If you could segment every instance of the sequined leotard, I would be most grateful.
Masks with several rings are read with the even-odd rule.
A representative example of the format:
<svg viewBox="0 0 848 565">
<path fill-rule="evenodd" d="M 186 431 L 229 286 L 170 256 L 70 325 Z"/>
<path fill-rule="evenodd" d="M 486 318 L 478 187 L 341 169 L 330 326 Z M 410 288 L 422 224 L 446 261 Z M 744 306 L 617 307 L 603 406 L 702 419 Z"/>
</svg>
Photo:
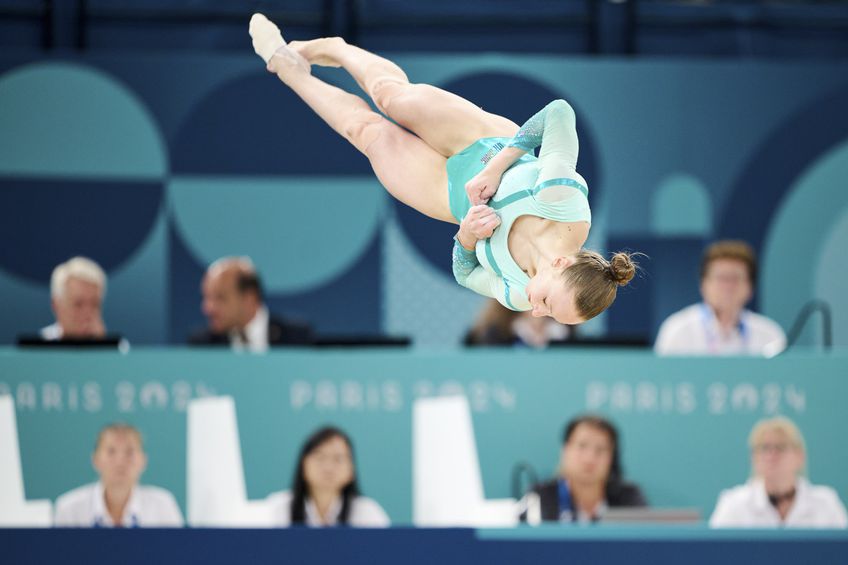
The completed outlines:
<svg viewBox="0 0 848 565">
<path fill-rule="evenodd" d="M 480 294 L 494 298 L 511 310 L 531 310 L 525 289 L 530 277 L 515 263 L 508 249 L 508 234 L 515 220 L 522 215 L 532 215 L 560 222 L 592 221 L 586 181 L 576 171 L 578 145 L 573 108 L 563 100 L 555 100 L 528 120 L 513 138 L 483 138 L 447 160 L 451 212 L 460 222 L 471 207 L 465 191 L 465 184 L 483 169 L 490 159 L 505 147 L 516 147 L 527 152 L 504 173 L 496 193 L 487 204 L 498 212 L 501 222 L 489 239 L 478 241 L 474 252 L 466 250 L 456 241 L 453 250 L 453 273 L 458 283 Z M 533 156 L 533 150 L 541 145 L 539 157 Z"/>
</svg>

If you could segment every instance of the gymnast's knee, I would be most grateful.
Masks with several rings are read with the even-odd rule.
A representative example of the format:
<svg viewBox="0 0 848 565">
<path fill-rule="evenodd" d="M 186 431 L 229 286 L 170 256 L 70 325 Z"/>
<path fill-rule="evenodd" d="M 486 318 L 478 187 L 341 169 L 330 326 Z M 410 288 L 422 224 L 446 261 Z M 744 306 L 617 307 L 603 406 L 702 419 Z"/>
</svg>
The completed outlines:
<svg viewBox="0 0 848 565">
<path fill-rule="evenodd" d="M 367 149 L 380 135 L 383 130 L 388 124 L 387 120 L 378 114 L 370 111 L 356 112 L 345 125 L 344 130 L 344 137 L 362 153 L 367 155 Z"/>
<path fill-rule="evenodd" d="M 370 96 L 380 111 L 385 114 L 389 114 L 389 108 L 393 100 L 400 95 L 407 93 L 414 87 L 411 83 L 400 81 L 393 77 L 378 81 L 371 87 Z"/>
</svg>

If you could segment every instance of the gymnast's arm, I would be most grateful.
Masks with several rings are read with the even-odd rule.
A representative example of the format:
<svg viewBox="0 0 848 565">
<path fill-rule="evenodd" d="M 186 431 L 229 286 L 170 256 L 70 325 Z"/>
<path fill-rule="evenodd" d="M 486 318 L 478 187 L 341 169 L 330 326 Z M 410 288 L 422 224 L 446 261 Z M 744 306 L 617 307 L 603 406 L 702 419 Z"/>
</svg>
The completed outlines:
<svg viewBox="0 0 848 565">
<path fill-rule="evenodd" d="M 458 284 L 484 296 L 496 298 L 504 293 L 498 292 L 497 288 L 501 281 L 494 273 L 488 271 L 479 264 L 474 251 L 467 250 L 456 240 L 453 247 L 452 263 L 453 274 Z"/>
<path fill-rule="evenodd" d="M 478 175 L 467 184 L 470 198 L 476 192 L 480 194 L 480 201 L 486 201 L 495 194 L 501 175 L 523 155 L 542 145 L 539 156 L 541 167 L 539 182 L 555 178 L 570 177 L 574 175 L 579 149 L 579 144 L 576 131 L 576 119 L 574 111 L 566 101 L 559 99 L 551 102 L 527 121 L 519 130 L 505 148 L 492 158 Z"/>
<path fill-rule="evenodd" d="M 452 256 L 452 268 L 455 279 L 459 284 L 484 296 L 495 297 L 502 295 L 498 287 L 503 284 L 499 277 L 482 267 L 477 259 L 475 249 L 477 241 L 491 236 L 495 228 L 500 224 L 500 220 L 492 209 L 484 205 L 478 205 L 471 208 L 460 224 L 460 228 L 455 238 Z"/>
</svg>

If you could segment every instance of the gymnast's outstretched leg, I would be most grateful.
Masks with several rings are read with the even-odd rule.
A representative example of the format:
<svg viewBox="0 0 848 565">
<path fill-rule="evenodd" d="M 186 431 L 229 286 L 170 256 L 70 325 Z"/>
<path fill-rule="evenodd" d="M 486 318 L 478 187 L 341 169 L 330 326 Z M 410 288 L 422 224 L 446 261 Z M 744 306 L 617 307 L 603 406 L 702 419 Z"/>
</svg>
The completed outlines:
<svg viewBox="0 0 848 565">
<path fill-rule="evenodd" d="M 256 50 L 267 62 L 267 68 L 292 90 L 332 128 L 366 156 L 381 183 L 398 200 L 435 219 L 456 223 L 449 209 L 447 186 L 446 159 L 420 139 L 372 110 L 362 98 L 326 83 L 310 74 L 310 65 L 296 52 L 286 46 L 277 27 L 263 16 L 254 14 L 250 28 Z"/>
<path fill-rule="evenodd" d="M 512 137 L 519 129 L 517 124 L 503 117 L 485 111 L 460 96 L 427 84 L 411 84 L 403 70 L 391 61 L 347 43 L 342 38 L 334 37 L 302 42 L 292 42 L 291 47 L 300 53 L 309 62 L 317 65 L 344 67 L 371 98 L 379 109 L 397 123 L 410 130 L 445 157 L 450 157 L 482 137 Z"/>
</svg>

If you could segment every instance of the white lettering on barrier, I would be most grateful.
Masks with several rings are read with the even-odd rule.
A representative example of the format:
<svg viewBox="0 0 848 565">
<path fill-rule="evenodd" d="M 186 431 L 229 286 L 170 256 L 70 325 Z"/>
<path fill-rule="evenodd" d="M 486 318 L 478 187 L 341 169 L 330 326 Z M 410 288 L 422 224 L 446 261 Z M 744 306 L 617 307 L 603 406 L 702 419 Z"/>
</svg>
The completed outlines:
<svg viewBox="0 0 848 565">
<path fill-rule="evenodd" d="M 586 388 L 586 398 L 585 402 L 587 410 L 596 410 L 606 405 L 607 401 L 609 397 L 607 384 L 604 382 L 594 381 L 590 381 Z"/>
<path fill-rule="evenodd" d="M 134 412 L 135 391 L 135 387 L 131 382 L 125 381 L 121 381 L 116 385 L 115 390 L 118 411 L 122 413 Z"/>
<path fill-rule="evenodd" d="M 53 410 L 60 411 L 62 410 L 62 390 L 59 384 L 54 382 L 47 382 L 42 385 L 41 397 L 42 401 L 42 410 L 46 412 Z"/>
<path fill-rule="evenodd" d="M 635 400 L 635 407 L 637 412 L 648 412 L 648 413 L 657 411 L 659 400 L 658 390 L 655 384 L 650 382 L 641 382 L 636 385 Z"/>
<path fill-rule="evenodd" d="M 617 382 L 612 385 L 612 390 L 610 396 L 610 408 L 615 411 L 625 412 L 629 412 L 632 410 L 633 402 L 633 388 L 629 383 Z"/>
<path fill-rule="evenodd" d="M 25 382 L 19 384 L 17 388 L 15 404 L 17 410 L 35 410 L 37 407 L 37 396 L 35 386 L 31 383 Z"/>
<path fill-rule="evenodd" d="M 796 413 L 803 413 L 806 409 L 806 396 L 804 392 L 796 389 L 794 385 L 788 385 L 784 394 L 787 403 Z"/>
<path fill-rule="evenodd" d="M 762 402 L 763 412 L 769 415 L 773 415 L 778 413 L 780 407 L 781 391 L 781 387 L 774 383 L 770 383 L 763 387 L 762 394 Z"/>
<path fill-rule="evenodd" d="M 310 409 L 322 411 L 367 411 L 398 412 L 403 410 L 406 403 L 406 389 L 399 380 L 390 380 L 363 383 L 355 380 L 346 380 L 339 383 L 330 380 L 312 381 L 300 379 L 292 382 L 289 388 L 289 405 L 292 410 L 299 411 Z M 471 381 L 465 388 L 460 382 L 451 380 L 438 383 L 426 380 L 421 380 L 414 383 L 411 391 L 414 398 L 459 394 L 468 396 L 471 407 L 474 412 L 489 412 L 493 410 L 514 411 L 517 404 L 517 392 L 501 383 L 482 380 Z"/>
<path fill-rule="evenodd" d="M 707 388 L 708 406 L 709 413 L 716 415 L 725 413 L 727 411 L 728 387 L 723 383 L 713 383 Z"/>
<path fill-rule="evenodd" d="M 162 383 L 157 381 L 153 381 L 144 384 L 141 388 L 139 394 L 139 399 L 141 407 L 147 409 L 154 409 L 163 410 L 167 407 L 169 398 L 168 392 Z"/>
<path fill-rule="evenodd" d="M 184 412 L 187 410 L 188 404 L 192 397 L 192 388 L 190 383 L 181 380 L 174 382 L 171 388 L 172 392 L 172 405 L 175 410 L 179 412 Z"/>
<path fill-rule="evenodd" d="M 502 384 L 497 383 L 493 386 L 492 393 L 492 397 L 495 401 L 495 404 L 506 411 L 514 411 L 517 405 L 517 394 L 514 390 L 509 388 Z"/>
<path fill-rule="evenodd" d="M 332 381 L 319 381 L 315 387 L 315 406 L 320 410 L 335 410 L 338 404 L 337 399 L 337 389 L 335 385 Z"/>
<path fill-rule="evenodd" d="M 735 412 L 753 412 L 758 408 L 759 400 L 758 390 L 751 383 L 741 383 L 733 388 L 731 395 L 731 405 Z"/>
<path fill-rule="evenodd" d="M 604 381 L 590 381 L 585 387 L 585 406 L 588 411 L 605 410 L 615 413 L 677 413 L 685 415 L 695 413 L 699 406 L 699 389 L 691 382 L 657 385 L 652 382 L 640 382 L 632 383 L 617 381 L 611 384 Z M 806 412 L 806 396 L 804 391 L 791 384 L 783 386 L 776 383 L 768 383 L 759 388 L 751 383 L 743 382 L 732 386 L 719 382 L 713 382 L 704 389 L 706 410 L 710 415 L 761 413 L 765 415 L 773 415 L 787 410 L 799 414 Z"/>
<path fill-rule="evenodd" d="M 32 382 L 25 381 L 15 384 L 14 391 L 8 383 L 0 382 L 0 394 L 10 394 L 14 396 L 17 411 L 65 412 L 72 413 L 82 411 L 89 413 L 99 413 L 104 407 L 103 397 L 100 384 L 95 381 L 87 381 L 81 384 L 47 381 L 38 386 Z M 121 381 L 116 384 L 114 389 L 117 411 L 124 413 L 134 412 L 137 408 L 146 411 L 160 411 L 171 410 L 184 413 L 191 398 L 215 395 L 215 391 L 209 388 L 203 383 L 192 384 L 186 381 L 180 380 L 173 383 L 169 388 L 160 381 L 150 381 L 141 383 L 139 387 L 128 381 Z"/>
<path fill-rule="evenodd" d="M 386 411 L 395 412 L 402 410 L 403 406 L 403 393 L 400 384 L 396 381 L 385 381 L 383 384 L 384 408 Z"/>
<path fill-rule="evenodd" d="M 344 381 L 341 385 L 341 391 L 340 395 L 341 399 L 341 405 L 342 409 L 351 410 L 362 410 L 365 408 L 364 395 L 362 384 L 356 381 Z"/>
<path fill-rule="evenodd" d="M 83 408 L 85 411 L 93 413 L 98 412 L 103 408 L 102 396 L 100 386 L 97 382 L 88 382 L 83 385 L 82 391 L 83 401 Z"/>
<path fill-rule="evenodd" d="M 290 405 L 294 410 L 298 410 L 308 404 L 312 399 L 312 389 L 311 384 L 307 381 L 297 380 L 292 382 L 289 393 Z"/>
<path fill-rule="evenodd" d="M 676 407 L 679 414 L 689 414 L 694 412 L 697 407 L 697 397 L 694 385 L 690 383 L 681 383 L 676 389 L 677 396 L 676 401 Z"/>
<path fill-rule="evenodd" d="M 80 410 L 80 397 L 82 396 L 82 409 L 88 412 L 95 412 L 100 410 L 101 404 L 99 384 L 92 382 L 83 383 L 82 389 L 75 383 L 65 385 L 55 382 L 43 382 L 40 389 L 33 383 L 24 381 L 17 384 L 14 391 L 8 383 L 0 383 L 0 395 L 6 394 L 13 395 L 18 410 L 70 412 L 76 412 Z"/>
<path fill-rule="evenodd" d="M 794 384 L 767 383 L 760 387 L 748 382 L 731 385 L 721 382 L 712 382 L 703 390 L 691 382 L 657 384 L 651 381 L 626 382 L 589 381 L 584 389 L 586 410 L 606 410 L 616 413 L 666 414 L 670 413 L 689 414 L 698 411 L 700 394 L 704 394 L 703 409 L 711 415 L 761 413 L 765 416 L 787 412 L 803 415 L 807 410 L 806 391 Z M 326 378 L 320 381 L 294 380 L 289 387 L 289 405 L 293 410 L 314 409 L 325 411 L 373 411 L 399 412 L 405 405 L 405 388 L 399 381 L 391 380 L 365 383 L 350 379 L 337 383 Z M 66 384 L 48 381 L 37 387 L 33 382 L 22 381 L 13 386 L 0 381 L 0 393 L 13 394 L 18 411 L 70 412 L 99 413 L 105 406 L 100 383 L 93 381 Z M 169 387 L 159 381 L 147 381 L 137 385 L 127 380 L 116 383 L 114 393 L 117 410 L 122 413 L 171 410 L 184 413 L 191 398 L 215 395 L 215 390 L 200 382 L 176 381 Z M 495 411 L 513 412 L 517 406 L 517 391 L 501 383 L 480 379 L 472 381 L 466 386 L 455 380 L 442 381 L 418 380 L 412 386 L 411 393 L 413 398 L 455 394 L 467 395 L 473 412 L 481 413 Z"/>
</svg>

